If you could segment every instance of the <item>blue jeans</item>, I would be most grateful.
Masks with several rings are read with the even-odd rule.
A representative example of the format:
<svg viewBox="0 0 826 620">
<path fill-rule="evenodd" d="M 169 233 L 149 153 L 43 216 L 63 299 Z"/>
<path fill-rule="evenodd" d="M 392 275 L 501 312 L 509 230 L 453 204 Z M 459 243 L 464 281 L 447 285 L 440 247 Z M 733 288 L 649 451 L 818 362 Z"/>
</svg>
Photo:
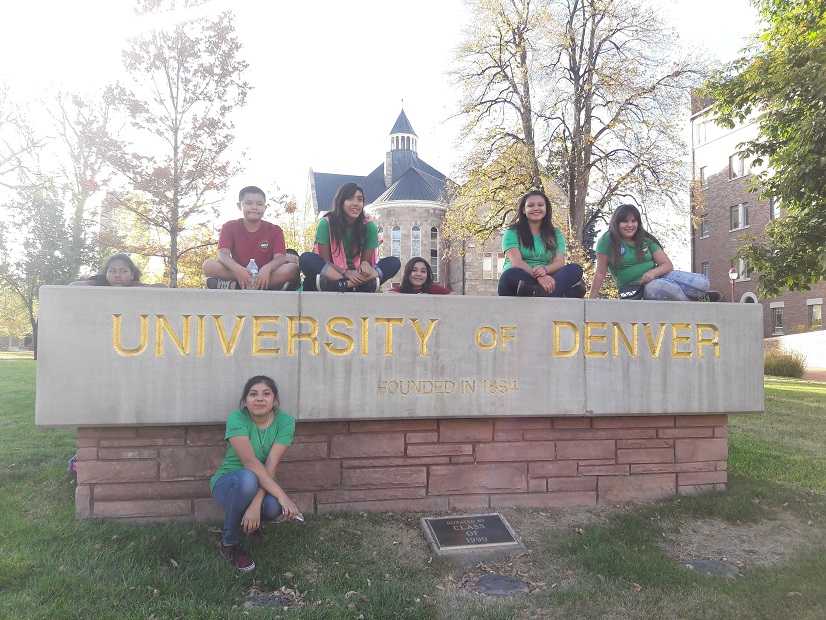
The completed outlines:
<svg viewBox="0 0 826 620">
<path fill-rule="evenodd" d="M 325 260 L 319 255 L 312 252 L 306 252 L 299 257 L 299 265 L 305 277 L 304 286 L 304 291 L 316 291 L 316 276 L 324 271 L 327 264 Z M 397 257 L 391 256 L 380 259 L 373 268 L 380 274 L 380 282 L 383 283 L 397 274 L 401 267 L 400 261 Z"/>
<path fill-rule="evenodd" d="M 549 296 L 553 297 L 567 297 L 569 289 L 580 282 L 583 275 L 583 271 L 580 265 L 571 263 L 564 266 L 552 275 L 556 284 L 554 290 Z M 530 274 L 520 268 L 512 267 L 503 272 L 499 280 L 498 291 L 498 296 L 516 296 L 519 280 L 524 281 L 531 286 L 538 285 L 538 281 Z M 582 292 L 578 291 L 575 297 L 582 297 Z"/>
<path fill-rule="evenodd" d="M 710 283 L 707 277 L 698 273 L 673 270 L 667 274 L 657 278 L 645 285 L 643 299 L 648 300 L 673 301 L 685 301 L 696 300 L 703 296 L 709 289 Z"/>
<path fill-rule="evenodd" d="M 251 470 L 243 469 L 222 475 L 215 483 L 212 490 L 213 499 L 224 509 L 225 513 L 222 541 L 223 545 L 230 545 L 237 544 L 240 539 L 242 518 L 259 489 L 257 476 Z M 261 516 L 261 521 L 271 521 L 276 519 L 284 512 L 278 500 L 270 494 L 266 494 L 262 503 Z"/>
</svg>

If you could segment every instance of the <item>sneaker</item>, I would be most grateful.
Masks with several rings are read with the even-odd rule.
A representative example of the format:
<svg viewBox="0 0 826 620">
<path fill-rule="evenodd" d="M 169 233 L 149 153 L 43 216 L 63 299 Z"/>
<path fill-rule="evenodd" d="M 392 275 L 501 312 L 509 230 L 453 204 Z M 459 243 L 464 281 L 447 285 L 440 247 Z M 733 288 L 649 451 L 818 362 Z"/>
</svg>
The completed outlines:
<svg viewBox="0 0 826 620">
<path fill-rule="evenodd" d="M 710 290 L 700 299 L 710 302 L 720 302 L 722 299 L 722 294 L 720 291 Z"/>
<path fill-rule="evenodd" d="M 205 280 L 205 288 L 210 289 L 221 289 L 228 290 L 235 289 L 237 283 L 233 280 L 224 280 L 213 277 L 207 277 Z"/>
<path fill-rule="evenodd" d="M 220 551 L 221 555 L 228 559 L 231 565 L 240 571 L 245 572 L 249 572 L 255 568 L 255 564 L 251 557 L 242 550 L 238 544 L 230 545 L 225 545 L 221 542 L 220 547 Z"/>
<path fill-rule="evenodd" d="M 319 274 L 316 278 L 316 287 L 318 291 L 331 292 L 347 292 L 347 281 L 345 277 L 338 280 L 332 280 Z"/>
<path fill-rule="evenodd" d="M 355 290 L 359 292 L 373 293 L 378 292 L 381 284 L 379 277 L 374 279 L 375 280 L 371 280 L 355 288 Z"/>
<path fill-rule="evenodd" d="M 516 295 L 522 297 L 528 297 L 533 296 L 533 292 L 532 287 L 528 283 L 521 279 L 518 283 L 516 291 Z"/>
<path fill-rule="evenodd" d="M 564 296 L 567 298 L 584 298 L 587 292 L 585 285 L 581 281 L 570 288 L 566 291 Z"/>
</svg>

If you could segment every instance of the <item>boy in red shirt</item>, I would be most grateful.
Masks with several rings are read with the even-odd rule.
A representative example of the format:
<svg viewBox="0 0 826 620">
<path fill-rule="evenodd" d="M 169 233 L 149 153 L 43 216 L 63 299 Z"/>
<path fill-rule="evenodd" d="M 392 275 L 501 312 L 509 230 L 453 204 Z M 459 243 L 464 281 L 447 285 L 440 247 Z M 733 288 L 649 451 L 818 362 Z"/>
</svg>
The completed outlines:
<svg viewBox="0 0 826 620">
<path fill-rule="evenodd" d="M 202 266 L 206 277 L 205 288 L 232 289 L 287 290 L 294 290 L 299 286 L 300 272 L 298 265 L 287 262 L 284 234 L 280 227 L 262 219 L 267 207 L 265 193 L 257 187 L 249 186 L 242 189 L 239 194 L 238 209 L 243 213 L 243 218 L 227 222 L 222 226 L 219 237 L 217 259 L 207 259 Z M 255 282 L 246 267 L 252 258 L 259 269 Z"/>
</svg>

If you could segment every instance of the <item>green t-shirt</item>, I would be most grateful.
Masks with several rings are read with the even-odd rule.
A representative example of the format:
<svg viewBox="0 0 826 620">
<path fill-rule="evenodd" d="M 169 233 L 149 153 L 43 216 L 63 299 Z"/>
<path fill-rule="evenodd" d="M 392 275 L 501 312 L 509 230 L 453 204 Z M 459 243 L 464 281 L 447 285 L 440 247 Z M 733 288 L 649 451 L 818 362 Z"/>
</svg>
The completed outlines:
<svg viewBox="0 0 826 620">
<path fill-rule="evenodd" d="M 247 411 L 236 410 L 229 415 L 226 425 L 225 440 L 235 436 L 245 436 L 249 438 L 255 454 L 261 462 L 265 463 L 272 445 L 277 443 L 287 446 L 291 444 L 295 428 L 295 420 L 292 416 L 277 410 L 274 420 L 265 431 L 259 429 Z M 210 490 L 222 475 L 244 469 L 243 464 L 229 441 L 226 455 L 220 467 L 210 480 Z"/>
<path fill-rule="evenodd" d="M 557 246 L 555 251 L 548 250 L 544 245 L 539 235 L 534 235 L 534 249 L 526 248 L 521 246 L 518 233 L 515 228 L 508 228 L 503 235 L 502 244 L 502 249 L 505 253 L 508 249 L 515 248 L 519 248 L 522 260 L 532 267 L 539 266 L 545 266 L 551 263 L 556 253 L 565 253 L 565 242 L 564 237 L 559 229 L 554 228 Z M 507 270 L 513 266 L 508 258 L 506 254 L 503 271 Z"/>
<path fill-rule="evenodd" d="M 378 227 L 374 222 L 370 221 L 365 224 L 366 229 L 364 243 L 361 251 L 378 249 Z M 319 221 L 317 228 L 315 239 L 315 243 L 327 245 L 330 245 L 330 236 L 329 221 L 327 217 L 322 217 Z M 351 227 L 346 229 L 343 242 L 348 268 L 353 269 L 354 265 L 350 250 L 350 245 L 352 238 L 353 228 Z"/>
<path fill-rule="evenodd" d="M 643 260 L 638 262 L 634 244 L 622 239 L 621 258 L 619 265 L 610 263 L 610 233 L 606 232 L 598 240 L 596 246 L 596 253 L 609 256 L 608 270 L 618 287 L 639 283 L 640 278 L 643 274 L 656 266 L 652 255 L 662 247 L 646 236 L 643 242 Z"/>
</svg>

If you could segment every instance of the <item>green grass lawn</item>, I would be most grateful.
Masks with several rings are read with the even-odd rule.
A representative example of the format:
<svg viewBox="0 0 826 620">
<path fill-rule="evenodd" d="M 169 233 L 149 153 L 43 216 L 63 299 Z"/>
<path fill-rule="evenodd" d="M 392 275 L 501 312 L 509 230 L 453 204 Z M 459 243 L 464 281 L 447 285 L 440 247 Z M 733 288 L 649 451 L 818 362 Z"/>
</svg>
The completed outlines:
<svg viewBox="0 0 826 620">
<path fill-rule="evenodd" d="M 526 542 L 527 554 L 463 566 L 432 557 L 419 531 L 417 514 L 351 515 L 308 518 L 304 526 L 293 523 L 268 526 L 268 539 L 248 545 L 258 567 L 250 574 L 238 574 L 217 556 L 215 524 L 136 525 L 74 520 L 74 485 L 65 467 L 75 448 L 74 430 L 34 428 L 34 360 L 0 360 L 0 465 L 0 618 L 42 619 L 83 618 L 188 619 L 235 618 L 333 619 L 404 618 L 439 619 L 603 618 L 626 619 L 826 619 L 826 543 L 822 537 L 826 527 L 826 385 L 792 380 L 766 379 L 766 414 L 730 418 L 730 482 L 728 492 L 622 508 L 503 511 Z M 705 578 L 685 569 L 664 543 L 693 524 L 719 522 L 739 534 L 783 517 L 806 533 L 806 544 L 777 566 L 745 566 L 741 577 L 732 581 Z M 511 573 L 530 583 L 531 593 L 504 599 L 477 595 L 465 587 L 487 571 Z M 243 608 L 248 595 L 279 592 L 298 604 L 285 609 Z"/>
</svg>

